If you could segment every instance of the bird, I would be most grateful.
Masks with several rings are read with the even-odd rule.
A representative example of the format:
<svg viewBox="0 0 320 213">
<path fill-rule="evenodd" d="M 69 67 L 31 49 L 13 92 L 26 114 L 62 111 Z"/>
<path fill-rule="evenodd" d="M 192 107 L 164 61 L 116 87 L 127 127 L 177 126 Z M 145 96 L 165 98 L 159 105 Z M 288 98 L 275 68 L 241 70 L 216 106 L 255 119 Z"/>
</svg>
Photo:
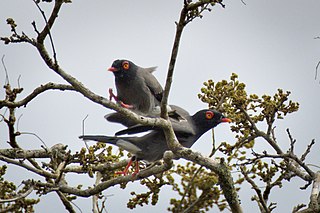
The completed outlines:
<svg viewBox="0 0 320 213">
<path fill-rule="evenodd" d="M 163 93 L 163 89 L 161 85 L 153 74 L 157 67 L 143 68 L 126 59 L 118 59 L 113 62 L 111 67 L 107 69 L 114 74 L 117 93 L 117 97 L 113 92 L 111 88 L 109 89 L 110 101 L 113 98 L 118 102 L 124 107 L 132 110 L 139 114 L 146 115 L 151 115 L 154 110 L 158 107 L 159 108 L 162 99 Z"/>
<path fill-rule="evenodd" d="M 137 174 L 139 171 L 138 161 L 142 160 L 151 163 L 162 159 L 164 152 L 169 150 L 164 133 L 161 129 L 153 127 L 150 132 L 142 136 L 123 136 L 83 135 L 78 138 L 85 140 L 91 140 L 115 145 L 133 154 L 133 156 L 124 170 L 118 173 L 119 174 L 127 175 L 129 168 L 133 161 L 136 161 L 136 168 L 133 175 Z M 191 116 L 185 110 L 181 108 L 182 111 L 186 112 L 184 121 L 175 121 L 171 123 L 177 139 L 182 146 L 189 148 L 205 133 L 219 124 L 225 122 L 231 122 L 231 120 L 218 111 L 213 109 L 204 109 L 197 112 Z"/>
</svg>

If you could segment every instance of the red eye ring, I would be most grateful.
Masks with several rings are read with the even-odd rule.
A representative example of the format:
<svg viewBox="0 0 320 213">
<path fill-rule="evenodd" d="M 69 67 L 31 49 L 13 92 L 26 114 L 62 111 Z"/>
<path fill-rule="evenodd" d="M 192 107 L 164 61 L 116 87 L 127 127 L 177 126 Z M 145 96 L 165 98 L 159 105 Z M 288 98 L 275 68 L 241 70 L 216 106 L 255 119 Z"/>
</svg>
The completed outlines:
<svg viewBox="0 0 320 213">
<path fill-rule="evenodd" d="M 206 115 L 206 119 L 210 120 L 214 117 L 214 113 L 211 111 L 207 111 L 205 117 Z"/>
<path fill-rule="evenodd" d="M 122 64 L 123 69 L 128 70 L 130 66 L 128 61 L 124 61 Z"/>
</svg>

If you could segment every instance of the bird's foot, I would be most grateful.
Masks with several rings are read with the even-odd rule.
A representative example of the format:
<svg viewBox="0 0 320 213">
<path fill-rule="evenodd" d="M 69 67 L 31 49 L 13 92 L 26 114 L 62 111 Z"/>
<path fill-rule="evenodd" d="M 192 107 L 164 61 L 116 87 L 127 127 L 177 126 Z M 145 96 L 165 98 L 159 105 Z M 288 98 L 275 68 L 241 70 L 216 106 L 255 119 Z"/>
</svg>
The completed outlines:
<svg viewBox="0 0 320 213">
<path fill-rule="evenodd" d="M 115 172 L 115 175 L 122 175 L 126 176 L 128 173 L 128 171 L 131 165 L 132 165 L 133 159 L 131 158 L 130 160 L 123 171 L 119 171 Z"/>
<path fill-rule="evenodd" d="M 118 171 L 114 173 L 116 174 L 114 175 L 121 175 L 126 176 L 128 173 L 128 171 Z"/>
<path fill-rule="evenodd" d="M 119 100 L 117 96 L 113 93 L 113 89 L 111 88 L 109 88 L 109 100 L 111 101 L 113 99 L 123 107 L 128 109 L 132 109 L 133 107 L 133 105 L 126 104 Z"/>
<path fill-rule="evenodd" d="M 133 107 L 133 105 L 123 103 L 122 101 L 119 101 L 120 105 L 125 108 L 130 109 L 134 108 Z"/>
<path fill-rule="evenodd" d="M 136 176 L 140 171 L 139 163 L 140 162 L 136 160 L 135 163 L 135 170 L 132 175 L 132 177 Z"/>
<path fill-rule="evenodd" d="M 119 171 L 115 172 L 115 175 L 121 175 L 126 176 L 128 173 L 128 171 L 133 162 L 134 160 L 135 162 L 135 170 L 132 174 L 132 177 L 136 176 L 140 171 L 139 165 L 139 161 L 137 161 L 135 157 L 132 157 L 123 171 Z"/>
</svg>

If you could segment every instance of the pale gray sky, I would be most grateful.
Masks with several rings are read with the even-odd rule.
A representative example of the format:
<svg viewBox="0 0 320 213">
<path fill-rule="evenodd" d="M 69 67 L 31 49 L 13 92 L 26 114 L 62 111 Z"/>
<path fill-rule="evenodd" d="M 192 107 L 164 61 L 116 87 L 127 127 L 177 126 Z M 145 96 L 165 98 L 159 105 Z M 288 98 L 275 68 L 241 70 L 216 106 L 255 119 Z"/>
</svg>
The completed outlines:
<svg viewBox="0 0 320 213">
<path fill-rule="evenodd" d="M 189 24 L 183 33 L 181 47 L 179 51 L 170 98 L 170 103 L 185 107 L 191 114 L 207 106 L 196 98 L 203 82 L 209 79 L 219 80 L 228 79 L 232 72 L 238 73 L 240 81 L 246 82 L 248 93 L 273 94 L 279 88 L 292 91 L 291 99 L 300 103 L 300 111 L 288 116 L 287 120 L 277 122 L 278 141 L 285 147 L 289 146 L 285 129 L 290 128 L 292 134 L 297 140 L 297 150 L 302 152 L 313 137 L 319 142 L 319 116 L 317 112 L 320 107 L 319 91 L 320 87 L 319 81 L 314 80 L 315 67 L 320 57 L 320 41 L 313 38 L 320 35 L 320 1 L 312 0 L 304 2 L 295 0 L 271 1 L 246 1 L 246 6 L 239 1 L 225 0 L 226 9 L 216 6 L 211 13 L 205 13 L 203 19 L 196 20 Z M 52 31 L 59 61 L 62 67 L 96 93 L 106 96 L 109 87 L 114 87 L 113 75 L 107 69 L 114 59 L 123 58 L 129 59 L 142 67 L 159 66 L 155 74 L 159 81 L 164 84 L 175 31 L 175 23 L 178 19 L 182 2 L 166 0 L 161 1 L 139 0 L 107 1 L 97 0 L 95 1 L 75 1 L 71 4 L 64 5 Z M 58 142 L 68 144 L 70 149 L 75 152 L 83 145 L 77 138 L 81 133 L 81 121 L 88 114 L 86 133 L 112 134 L 121 127 L 106 122 L 103 117 L 109 110 L 88 101 L 80 95 L 71 93 L 49 92 L 38 97 L 25 108 L 17 109 L 17 115 L 23 114 L 19 126 L 20 131 L 37 133 L 50 147 Z M 58 76 L 46 67 L 33 47 L 25 44 L 7 46 L 0 42 L 0 55 L 4 55 L 12 86 L 17 86 L 17 77 L 21 75 L 20 84 L 24 89 L 22 97 L 30 93 L 35 87 L 48 82 L 63 82 Z M 0 36 L 8 35 L 10 30 L 4 21 L 9 17 L 15 18 L 19 32 L 23 31 L 31 36 L 35 36 L 31 23 L 34 19 L 40 27 L 43 21 L 33 1 L 3 0 L 0 3 Z M 275 212 L 290 212 L 294 205 L 309 200 L 310 190 L 302 191 L 298 190 L 304 183 L 295 178 L 281 189 L 274 190 L 270 201 L 279 203 Z M 108 212 L 127 212 L 126 203 L 131 190 L 142 191 L 139 182 L 129 183 L 127 190 L 121 190 L 117 187 L 106 190 L 104 195 L 114 195 L 109 197 L 107 203 Z M 40 197 L 43 201 L 35 207 L 38 213 L 45 208 L 47 212 L 65 212 L 61 202 L 53 195 Z M 240 196 L 245 212 L 257 212 L 257 205 L 250 200 L 253 192 L 248 185 L 244 185 Z M 172 195 L 170 188 L 166 188 L 166 196 L 161 197 L 158 206 L 139 207 L 132 212 L 163 212 L 169 203 L 168 196 Z M 233 144 L 234 140 L 228 125 L 220 125 L 217 129 L 217 141 L 228 141 Z M 192 148 L 208 155 L 211 133 L 207 133 Z M 19 138 L 22 148 L 39 148 L 41 144 L 33 136 L 25 135 Z M 0 148 L 9 147 L 3 143 L 7 140 L 7 130 L 3 122 L 0 125 Z M 75 202 L 85 213 L 91 209 L 90 199 L 80 199 Z M 319 166 L 318 143 L 307 161 Z M 86 176 L 69 179 L 71 185 L 92 182 Z M 15 170 L 11 169 L 6 177 L 19 182 L 22 178 Z M 5 74 L 1 66 L 0 71 L 0 81 L 3 86 Z M 262 142 L 261 150 L 269 146 Z M 0 95 L 5 96 L 2 88 Z"/>
</svg>

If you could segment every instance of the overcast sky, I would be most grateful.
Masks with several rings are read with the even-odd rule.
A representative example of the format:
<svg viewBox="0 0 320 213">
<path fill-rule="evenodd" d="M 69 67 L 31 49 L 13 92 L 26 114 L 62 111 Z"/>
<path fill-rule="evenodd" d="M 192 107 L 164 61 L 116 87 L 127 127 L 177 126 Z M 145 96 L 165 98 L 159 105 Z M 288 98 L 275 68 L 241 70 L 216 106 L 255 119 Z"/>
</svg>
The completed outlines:
<svg viewBox="0 0 320 213">
<path fill-rule="evenodd" d="M 203 19 L 198 19 L 189 24 L 183 33 L 169 102 L 186 108 L 191 114 L 207 106 L 196 98 L 204 81 L 228 79 L 232 72 L 238 73 L 240 81 L 246 83 L 248 93 L 265 94 L 273 94 L 280 88 L 291 91 L 291 99 L 300 103 L 300 112 L 289 115 L 286 120 L 277 122 L 277 138 L 281 146 L 288 147 L 289 142 L 285 132 L 285 128 L 290 128 L 292 134 L 297 140 L 297 151 L 301 154 L 313 137 L 319 142 L 320 76 L 315 81 L 315 67 L 320 58 L 320 39 L 313 39 L 320 35 L 320 4 L 318 0 L 301 1 L 293 0 L 245 1 L 246 5 L 239 1 L 225 0 L 226 9 L 216 6 L 211 13 L 205 13 Z M 175 23 L 178 19 L 183 1 L 164 0 L 160 1 L 144 0 L 133 0 L 113 1 L 96 0 L 94 1 L 75 1 L 71 4 L 64 5 L 54 26 L 52 32 L 59 62 L 63 69 L 75 77 L 96 93 L 107 96 L 108 87 L 114 87 L 114 77 L 107 69 L 115 59 L 126 58 L 143 67 L 158 66 L 155 75 L 164 86 L 175 30 Z M 68 144 L 73 153 L 84 145 L 78 138 L 81 133 L 81 121 L 89 113 L 86 125 L 86 133 L 111 135 L 122 127 L 105 122 L 103 116 L 111 111 L 89 101 L 79 94 L 55 92 L 48 92 L 38 97 L 25 108 L 17 109 L 17 116 L 22 115 L 19 125 L 19 131 L 36 133 L 50 146 L 57 143 Z M 24 97 L 40 85 L 49 82 L 64 82 L 61 78 L 46 67 L 33 47 L 25 44 L 6 45 L 0 43 L 0 56 L 5 55 L 5 60 L 12 86 L 17 86 L 17 79 L 21 74 L 20 83 L 24 90 L 20 98 Z M 8 17 L 13 17 L 18 25 L 18 32 L 24 31 L 28 36 L 35 36 L 31 23 L 34 19 L 38 26 L 43 26 L 43 21 L 38 10 L 32 1 L 0 0 L 0 36 L 8 35 L 10 30 L 5 21 Z M 310 189 L 300 192 L 299 187 L 305 185 L 300 180 L 294 179 L 281 189 L 273 191 L 270 202 L 278 202 L 278 207 L 274 212 L 290 212 L 294 205 L 309 201 Z M 122 191 L 117 187 L 104 191 L 104 195 L 109 195 L 106 205 L 109 212 L 125 212 L 130 190 L 143 191 L 137 182 L 128 184 L 128 189 Z M 36 206 L 37 212 L 42 212 L 45 207 L 47 212 L 63 212 L 64 208 L 53 193 L 40 198 L 44 201 Z M 257 212 L 257 205 L 250 200 L 253 192 L 248 185 L 243 185 L 244 190 L 239 194 L 245 212 Z M 169 195 L 160 198 L 159 206 L 154 207 L 138 208 L 133 212 L 163 212 L 169 204 L 170 188 L 165 188 Z M 228 125 L 224 124 L 216 128 L 217 141 L 227 141 L 231 143 L 235 141 Z M 208 155 L 210 144 L 210 133 L 206 133 L 192 148 Z M 29 135 L 23 135 L 18 139 L 23 148 L 39 148 L 41 144 L 37 139 Z M 0 148 L 8 147 L 5 143 L 8 139 L 6 126 L 0 122 Z M 318 143 L 308 158 L 308 162 L 319 166 Z M 75 202 L 84 212 L 88 212 L 91 208 L 89 199 L 80 199 Z M 80 176 L 68 180 L 71 185 L 90 182 L 86 176 Z M 12 168 L 6 177 L 19 183 L 22 177 Z M 1 65 L 0 72 L 0 84 L 4 84 L 5 74 Z M 269 145 L 261 143 L 262 150 Z M 0 95 L 4 98 L 4 92 L 2 88 Z M 54 208 L 48 209 L 49 202 Z M 43 8 L 49 8 L 45 3 Z"/>
</svg>

